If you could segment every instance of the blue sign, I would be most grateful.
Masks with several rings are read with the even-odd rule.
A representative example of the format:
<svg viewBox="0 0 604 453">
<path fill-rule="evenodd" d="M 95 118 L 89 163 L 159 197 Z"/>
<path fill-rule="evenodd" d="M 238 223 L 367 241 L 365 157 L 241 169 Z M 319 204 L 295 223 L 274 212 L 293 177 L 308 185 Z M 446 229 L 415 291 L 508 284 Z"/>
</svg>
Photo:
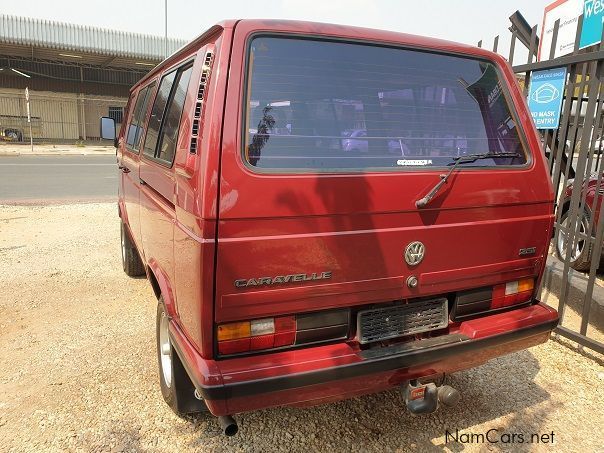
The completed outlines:
<svg viewBox="0 0 604 453">
<path fill-rule="evenodd" d="M 566 77 L 566 68 L 556 68 L 548 70 L 536 71 L 531 73 L 528 104 L 537 129 L 554 129 L 558 128 L 562 101 Z"/>
<path fill-rule="evenodd" d="M 584 48 L 599 43 L 601 40 L 603 28 L 604 12 L 604 0 L 585 0 L 583 10 L 583 22 L 580 40 L 580 48 Z"/>
</svg>

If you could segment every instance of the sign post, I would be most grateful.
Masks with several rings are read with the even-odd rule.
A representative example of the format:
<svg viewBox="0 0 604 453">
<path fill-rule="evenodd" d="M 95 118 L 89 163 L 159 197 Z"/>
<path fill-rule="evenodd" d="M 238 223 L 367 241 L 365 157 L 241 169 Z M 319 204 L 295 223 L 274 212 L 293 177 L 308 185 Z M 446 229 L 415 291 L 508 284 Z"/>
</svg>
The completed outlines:
<svg viewBox="0 0 604 453">
<path fill-rule="evenodd" d="M 32 128 L 31 121 L 30 108 L 29 97 L 30 99 L 28 87 L 26 87 L 25 90 L 26 106 L 27 116 L 28 126 L 29 124 L 30 143 L 32 154 L 33 152 L 33 141 Z"/>
<path fill-rule="evenodd" d="M 554 129 L 558 128 L 565 83 L 566 79 L 566 68 L 556 68 L 548 70 L 536 71 L 531 72 L 528 104 L 537 129 Z"/>
</svg>

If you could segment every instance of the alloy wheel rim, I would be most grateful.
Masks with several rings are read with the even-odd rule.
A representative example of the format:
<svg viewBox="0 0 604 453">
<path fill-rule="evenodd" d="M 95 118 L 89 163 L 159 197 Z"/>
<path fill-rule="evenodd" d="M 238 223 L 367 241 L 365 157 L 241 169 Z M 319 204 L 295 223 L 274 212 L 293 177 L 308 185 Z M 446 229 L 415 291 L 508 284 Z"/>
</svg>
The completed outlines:
<svg viewBox="0 0 604 453">
<path fill-rule="evenodd" d="M 568 236 L 566 232 L 561 230 L 558 236 L 558 248 L 560 255 L 563 259 L 566 259 L 566 252 L 567 240 Z M 571 261 L 576 261 L 577 259 L 582 253 L 585 246 L 585 239 L 579 238 L 571 254 Z M 587 230 L 586 219 L 583 217 L 581 220 L 579 232 L 586 235 Z M 568 216 L 562 224 L 563 228 L 566 230 L 568 230 L 570 223 Z"/>
<path fill-rule="evenodd" d="M 168 329 L 169 322 L 168 318 L 163 311 L 160 322 L 159 335 L 160 362 L 164 381 L 167 387 L 170 388 L 172 380 L 171 353 L 171 347 Z"/>
<path fill-rule="evenodd" d="M 124 235 L 124 230 L 122 226 L 121 233 L 121 250 L 122 260 L 124 264 L 126 261 L 126 247 Z"/>
</svg>

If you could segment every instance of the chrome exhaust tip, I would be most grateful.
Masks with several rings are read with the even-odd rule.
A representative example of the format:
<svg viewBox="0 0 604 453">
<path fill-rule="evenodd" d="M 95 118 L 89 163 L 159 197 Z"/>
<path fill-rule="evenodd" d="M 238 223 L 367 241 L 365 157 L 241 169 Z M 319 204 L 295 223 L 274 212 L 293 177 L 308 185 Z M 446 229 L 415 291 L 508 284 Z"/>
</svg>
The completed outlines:
<svg viewBox="0 0 604 453">
<path fill-rule="evenodd" d="M 227 415 L 225 416 L 218 416 L 218 422 L 222 430 L 224 435 L 229 436 L 227 437 L 234 436 L 238 431 L 238 427 L 237 423 L 232 416 Z"/>
</svg>

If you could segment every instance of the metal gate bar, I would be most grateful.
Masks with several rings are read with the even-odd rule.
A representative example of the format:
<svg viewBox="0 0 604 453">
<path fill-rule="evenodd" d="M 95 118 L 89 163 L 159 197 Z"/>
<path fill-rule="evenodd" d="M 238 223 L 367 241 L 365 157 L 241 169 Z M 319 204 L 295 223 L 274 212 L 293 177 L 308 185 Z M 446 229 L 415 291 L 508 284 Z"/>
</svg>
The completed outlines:
<svg viewBox="0 0 604 453">
<path fill-rule="evenodd" d="M 580 50 L 579 45 L 583 19 L 581 15 L 578 20 L 573 53 L 554 59 L 560 23 L 557 19 L 552 30 L 552 41 L 549 49 L 542 49 L 550 58 L 544 61 L 536 61 L 537 37 L 537 26 L 520 31 L 513 25 L 508 60 L 512 65 L 516 48 L 516 41 L 520 41 L 528 50 L 527 62 L 513 67 L 515 74 L 524 76 L 524 93 L 528 95 L 530 76 L 535 71 L 565 67 L 567 71 L 567 80 L 563 93 L 563 105 L 558 129 L 540 131 L 556 198 L 553 246 L 563 258 L 562 283 L 559 296 L 558 310 L 561 320 L 556 333 L 604 355 L 604 325 L 598 325 L 592 315 L 596 303 L 593 298 L 598 268 L 601 260 L 604 241 L 604 209 L 598 209 L 604 198 L 604 135 L 604 38 L 601 44 Z M 574 313 L 569 313 L 570 278 L 573 273 L 572 266 L 584 268 L 587 273 L 587 284 L 582 302 L 573 306 Z M 495 38 L 493 48 L 498 49 L 500 36 Z M 566 196 L 565 191 L 572 186 L 572 195 Z M 571 328 L 565 323 L 567 319 L 574 324 Z M 576 250 L 584 251 L 577 258 Z"/>
</svg>

